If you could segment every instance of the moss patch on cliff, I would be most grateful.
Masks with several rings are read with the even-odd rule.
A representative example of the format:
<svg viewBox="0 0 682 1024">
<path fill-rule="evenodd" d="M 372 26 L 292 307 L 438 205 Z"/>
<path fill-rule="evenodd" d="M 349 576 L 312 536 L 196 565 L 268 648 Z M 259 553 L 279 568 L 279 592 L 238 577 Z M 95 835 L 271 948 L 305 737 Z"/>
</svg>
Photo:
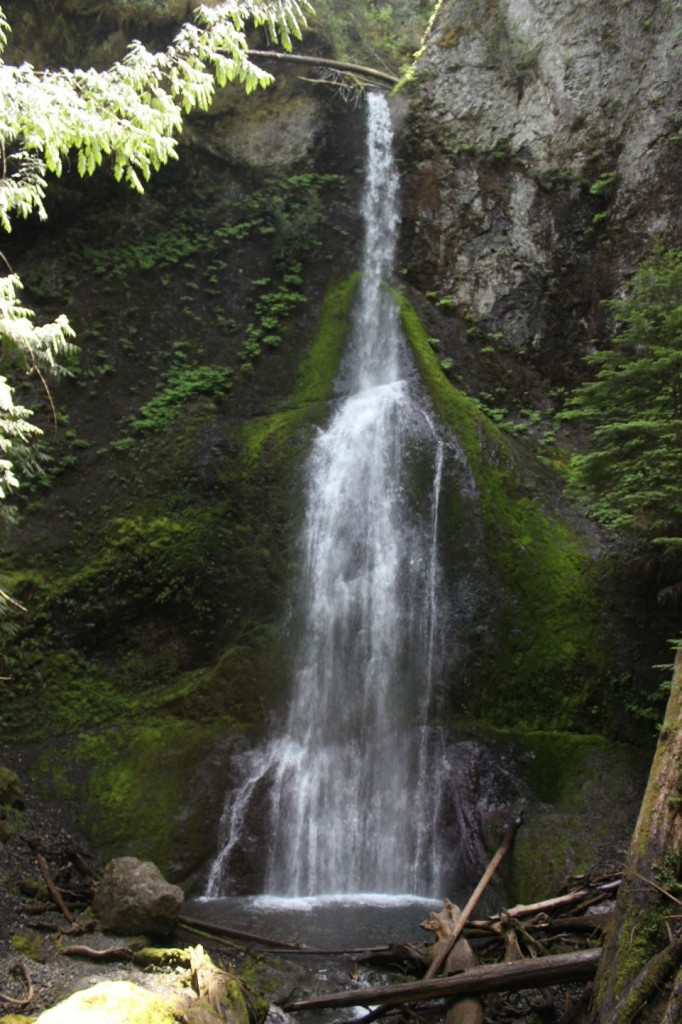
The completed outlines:
<svg viewBox="0 0 682 1024">
<path fill-rule="evenodd" d="M 311 347 L 301 363 L 291 399 L 277 412 L 246 424 L 242 433 L 247 457 L 252 462 L 260 459 L 269 440 L 278 444 L 287 443 L 305 421 L 318 421 L 327 414 L 326 404 L 332 392 L 334 380 L 338 371 L 344 344 L 348 334 L 350 314 L 360 277 L 359 273 L 353 273 L 346 279 L 333 285 L 327 292 L 322 307 L 320 325 Z"/>
<path fill-rule="evenodd" d="M 650 751 L 595 735 L 543 730 L 503 729 L 471 719 L 454 718 L 448 722 L 454 735 L 493 748 L 495 761 L 514 766 L 514 777 L 518 786 L 516 811 L 523 811 L 523 823 L 515 837 L 513 848 L 502 869 L 509 901 L 531 902 L 549 897 L 561 889 L 568 876 L 588 873 L 597 868 L 619 867 L 625 856 L 649 769 Z M 491 854 L 498 840 L 494 837 Z"/>
<path fill-rule="evenodd" d="M 400 297 L 403 322 L 419 370 L 439 419 L 455 434 L 463 448 L 475 481 L 484 548 L 498 583 L 496 636 L 484 670 L 486 685 L 465 696 L 466 708 L 499 725 L 525 724 L 528 728 L 583 729 L 590 728 L 590 703 L 608 666 L 595 585 L 591 577 L 591 560 L 586 542 L 568 523 L 557 500 L 557 482 L 518 444 L 506 439 L 497 426 L 482 413 L 475 402 L 449 382 L 420 319 L 406 298 Z M 454 523 L 447 544 L 462 543 Z"/>
<path fill-rule="evenodd" d="M 145 429 L 135 429 L 101 452 L 90 476 L 80 480 L 73 516 L 59 523 L 61 538 L 51 532 L 17 553 L 13 586 L 32 609 L 6 658 L 9 698 L 0 710 L 2 725 L 18 740 L 50 744 L 37 766 L 52 793 L 82 806 L 82 825 L 103 855 L 132 853 L 153 858 L 165 869 L 175 864 L 180 846 L 183 867 L 194 871 L 213 836 L 221 802 L 198 791 L 192 780 L 221 739 L 230 747 L 242 734 L 258 734 L 283 685 L 285 657 L 280 632 L 274 625 L 282 613 L 293 574 L 294 550 L 302 510 L 301 489 L 295 482 L 308 453 L 313 427 L 325 420 L 358 280 L 355 274 L 328 289 L 315 336 L 300 364 L 291 393 L 275 410 L 245 420 L 232 420 L 229 396 L 200 386 L 172 390 L 182 401 L 146 402 Z M 60 758 L 55 762 L 51 741 L 60 736 Z M 164 383 L 158 393 L 169 397 Z"/>
</svg>

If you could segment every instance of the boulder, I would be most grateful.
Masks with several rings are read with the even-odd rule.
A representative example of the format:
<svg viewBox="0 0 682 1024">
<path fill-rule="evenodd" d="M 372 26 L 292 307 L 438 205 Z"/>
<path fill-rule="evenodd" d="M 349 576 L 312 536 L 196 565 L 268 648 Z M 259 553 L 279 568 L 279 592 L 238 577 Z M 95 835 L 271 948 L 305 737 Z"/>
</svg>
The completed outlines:
<svg viewBox="0 0 682 1024">
<path fill-rule="evenodd" d="M 132 857 L 122 857 L 110 861 L 106 866 L 93 903 L 93 909 L 100 920 L 103 930 L 119 935 L 146 934 L 166 935 L 171 931 L 176 917 L 184 901 L 184 893 L 179 887 L 166 881 L 155 864 Z"/>
<path fill-rule="evenodd" d="M 84 991 L 76 992 L 67 999 L 42 1013 L 36 1020 L 42 1024 L 100 1024 L 103 1020 L 110 1024 L 177 1024 L 178 1018 L 173 1008 L 167 1005 L 161 997 L 127 981 L 108 981 L 94 985 Z"/>
</svg>

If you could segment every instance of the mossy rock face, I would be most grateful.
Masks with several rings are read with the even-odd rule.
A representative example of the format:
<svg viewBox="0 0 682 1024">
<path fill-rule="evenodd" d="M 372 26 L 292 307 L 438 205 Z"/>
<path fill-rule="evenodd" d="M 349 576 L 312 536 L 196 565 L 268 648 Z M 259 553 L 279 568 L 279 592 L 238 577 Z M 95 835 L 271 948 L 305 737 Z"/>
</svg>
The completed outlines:
<svg viewBox="0 0 682 1024">
<path fill-rule="evenodd" d="M 250 991 L 258 992 L 271 1003 L 280 1005 L 290 999 L 295 991 L 306 979 L 306 970 L 301 965 L 286 959 L 282 959 L 272 956 L 248 955 L 239 966 L 239 978 Z"/>
<path fill-rule="evenodd" d="M 295 538 L 302 511 L 300 486 L 292 485 L 306 457 L 314 429 L 328 416 L 328 403 L 340 358 L 358 277 L 350 277 L 329 288 L 316 334 L 297 372 L 290 395 L 278 410 L 224 428 L 218 408 L 204 396 L 185 410 L 184 417 L 157 430 L 174 452 L 173 462 L 158 459 L 158 436 L 117 453 L 120 507 L 92 515 L 78 545 L 44 567 L 25 574 L 35 621 L 17 652 L 16 675 L 29 682 L 0 713 L 15 733 L 30 741 L 47 793 L 78 807 L 79 824 L 103 858 L 128 855 L 154 860 L 169 877 L 194 880 L 214 853 L 223 796 L 233 782 L 231 760 L 248 738 L 258 737 L 283 688 L 286 657 L 277 626 L 292 578 Z M 60 737 L 58 760 L 34 713 L 37 686 L 53 735 Z M 201 458 L 208 433 L 224 454 L 210 469 Z M 42 621 L 48 632 L 36 643 Z"/>
<path fill-rule="evenodd" d="M 605 739 L 601 736 L 542 731 L 499 730 L 471 720 L 456 720 L 450 724 L 454 734 L 467 736 L 494 750 L 493 758 L 501 765 L 509 765 L 517 787 L 516 801 L 504 812 L 508 820 L 520 812 L 523 821 L 501 870 L 509 901 L 529 903 L 556 895 L 564 886 L 568 877 L 611 868 L 618 870 L 625 857 L 637 816 L 649 769 L 650 751 Z M 492 855 L 498 840 L 496 833 L 485 838 Z"/>
<path fill-rule="evenodd" d="M 400 297 L 404 328 L 435 413 L 459 442 L 459 475 L 445 474 L 443 513 L 443 558 L 449 583 L 474 595 L 476 603 L 469 633 L 458 633 L 459 662 L 453 664 L 450 692 L 451 705 L 500 726 L 522 725 L 527 728 L 588 729 L 601 713 L 600 686 L 610 670 L 612 637 L 605 631 L 587 535 L 560 505 L 558 483 L 522 446 L 505 437 L 470 397 L 452 385 L 432 348 L 426 330 L 407 298 Z M 463 677 L 477 680 L 475 685 L 462 686 Z"/>
</svg>

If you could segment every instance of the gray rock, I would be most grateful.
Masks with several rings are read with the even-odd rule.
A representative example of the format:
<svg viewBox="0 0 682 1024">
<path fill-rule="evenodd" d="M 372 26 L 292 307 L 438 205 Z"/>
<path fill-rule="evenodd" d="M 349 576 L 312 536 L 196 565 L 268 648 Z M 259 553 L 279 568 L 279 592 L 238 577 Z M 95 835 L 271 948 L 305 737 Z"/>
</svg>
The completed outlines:
<svg viewBox="0 0 682 1024">
<path fill-rule="evenodd" d="M 600 303 L 638 263 L 654 235 L 675 244 L 679 212 L 679 184 L 674 143 L 682 85 L 678 71 L 682 11 L 671 4 L 624 3 L 616 0 L 507 0 L 443 0 L 417 67 L 408 127 L 409 159 L 404 181 L 406 230 L 419 288 L 447 298 L 458 313 L 534 361 L 543 372 L 560 377 L 580 346 L 588 345 L 600 328 Z"/>
<path fill-rule="evenodd" d="M 170 932 L 184 900 L 184 893 L 179 887 L 166 881 L 155 864 L 132 857 L 122 857 L 110 861 L 106 866 L 93 903 L 93 909 L 99 918 L 103 929 L 114 934 L 130 935 L 139 933 L 164 935 Z"/>
</svg>

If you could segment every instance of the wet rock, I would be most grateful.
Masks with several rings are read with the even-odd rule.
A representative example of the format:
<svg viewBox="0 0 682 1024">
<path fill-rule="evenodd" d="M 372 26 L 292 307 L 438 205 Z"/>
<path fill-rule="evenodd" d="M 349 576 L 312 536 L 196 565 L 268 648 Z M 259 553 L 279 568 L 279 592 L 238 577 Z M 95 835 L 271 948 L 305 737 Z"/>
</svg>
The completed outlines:
<svg viewBox="0 0 682 1024">
<path fill-rule="evenodd" d="M 144 933 L 163 935 L 170 932 L 184 900 L 184 894 L 180 888 L 167 882 L 153 862 L 144 862 L 132 857 L 123 857 L 112 860 L 106 867 L 93 904 L 93 909 L 98 916 L 105 931 L 125 935 Z"/>
<path fill-rule="evenodd" d="M 550 376 L 565 379 L 580 347 L 605 328 L 599 303 L 642 258 L 650 232 L 674 244 L 679 206 L 679 173 L 674 130 L 681 83 L 677 74 L 680 13 L 671 6 L 612 0 L 503 0 L 493 5 L 480 0 L 446 0 L 439 10 L 418 66 L 411 113 L 403 134 L 407 151 L 405 241 L 418 286 L 448 300 L 455 311 Z"/>
</svg>

